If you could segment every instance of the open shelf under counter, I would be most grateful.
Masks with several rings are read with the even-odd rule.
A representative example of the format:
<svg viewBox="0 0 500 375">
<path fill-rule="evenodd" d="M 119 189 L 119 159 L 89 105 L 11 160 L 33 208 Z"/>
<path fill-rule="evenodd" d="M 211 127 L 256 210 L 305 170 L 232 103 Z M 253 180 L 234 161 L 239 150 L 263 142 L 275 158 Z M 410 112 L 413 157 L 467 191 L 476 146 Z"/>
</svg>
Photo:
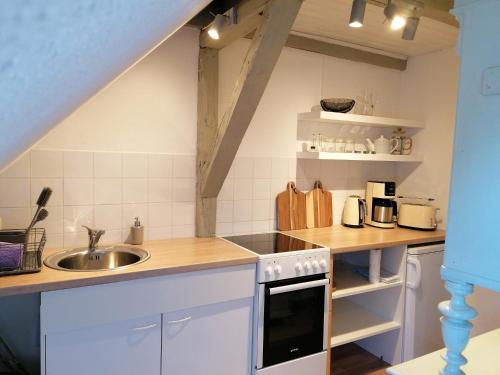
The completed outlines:
<svg viewBox="0 0 500 375">
<path fill-rule="evenodd" d="M 333 335 L 331 339 L 331 347 L 334 347 L 349 343 L 401 328 L 400 323 L 380 316 L 346 299 L 334 300 L 333 309 Z"/>
<path fill-rule="evenodd" d="M 361 161 L 397 162 L 423 162 L 425 158 L 420 154 L 403 155 L 381 154 L 373 154 L 351 153 L 322 152 L 314 152 L 305 151 L 301 152 L 297 152 L 297 158 L 300 159 L 327 160 Z"/>
<path fill-rule="evenodd" d="M 336 290 L 332 294 L 332 299 L 337 299 L 355 295 L 393 288 L 400 287 L 403 285 L 402 279 L 392 283 L 385 283 L 381 282 L 375 283 L 371 283 L 363 277 L 355 273 L 350 266 L 342 262 L 340 262 L 334 266 L 334 279 L 336 286 Z"/>
<path fill-rule="evenodd" d="M 344 125 L 375 127 L 405 128 L 422 129 L 425 127 L 425 123 L 422 121 L 394 118 L 375 116 L 362 115 L 356 114 L 342 113 L 322 111 L 311 111 L 313 112 L 298 113 L 298 121 L 306 121 Z"/>
</svg>

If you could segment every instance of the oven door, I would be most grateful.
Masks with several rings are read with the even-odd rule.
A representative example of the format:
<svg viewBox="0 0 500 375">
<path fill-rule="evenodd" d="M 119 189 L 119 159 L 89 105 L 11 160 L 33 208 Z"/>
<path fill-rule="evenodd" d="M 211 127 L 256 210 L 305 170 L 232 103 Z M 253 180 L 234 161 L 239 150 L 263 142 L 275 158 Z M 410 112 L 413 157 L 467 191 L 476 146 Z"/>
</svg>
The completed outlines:
<svg viewBox="0 0 500 375">
<path fill-rule="evenodd" d="M 259 292 L 259 323 L 257 368 L 263 368 L 320 352 L 326 349 L 328 344 L 328 301 L 330 297 L 329 280 L 324 274 L 315 276 L 298 278 L 261 284 Z"/>
</svg>

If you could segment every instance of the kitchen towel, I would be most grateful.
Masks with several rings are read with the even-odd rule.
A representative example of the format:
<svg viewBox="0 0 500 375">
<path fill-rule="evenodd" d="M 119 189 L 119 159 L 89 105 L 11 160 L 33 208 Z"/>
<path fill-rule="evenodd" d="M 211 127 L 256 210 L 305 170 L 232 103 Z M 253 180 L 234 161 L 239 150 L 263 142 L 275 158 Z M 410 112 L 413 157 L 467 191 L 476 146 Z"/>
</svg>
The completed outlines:
<svg viewBox="0 0 500 375">
<path fill-rule="evenodd" d="M 15 244 L 3 242 L 0 242 L 0 270 L 10 270 L 14 269 L 19 268 L 21 264 L 23 248 L 23 244 Z"/>
</svg>

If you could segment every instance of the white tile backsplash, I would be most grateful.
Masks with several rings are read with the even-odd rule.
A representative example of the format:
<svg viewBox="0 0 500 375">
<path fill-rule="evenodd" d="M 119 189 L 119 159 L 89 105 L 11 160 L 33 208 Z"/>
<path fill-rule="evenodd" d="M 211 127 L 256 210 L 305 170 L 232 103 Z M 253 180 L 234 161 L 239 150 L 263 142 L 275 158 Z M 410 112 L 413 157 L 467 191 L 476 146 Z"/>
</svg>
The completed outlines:
<svg viewBox="0 0 500 375">
<path fill-rule="evenodd" d="M 167 227 L 172 225 L 172 202 L 166 203 L 149 203 L 148 210 L 149 210 L 149 214 L 148 227 Z"/>
<path fill-rule="evenodd" d="M 131 153 L 133 154 L 123 154 L 123 178 L 146 178 L 148 173 L 148 158 L 147 154 Z"/>
<path fill-rule="evenodd" d="M 107 231 L 112 230 L 121 230 L 122 226 L 122 204 L 108 204 L 106 205 L 96 205 L 94 209 L 94 224 L 95 228 L 99 229 L 103 229 Z"/>
<path fill-rule="evenodd" d="M 253 180 L 251 179 L 235 179 L 234 182 L 234 199 L 237 200 L 248 200 L 252 199 L 253 195 Z"/>
<path fill-rule="evenodd" d="M 147 179 L 133 178 L 128 179 L 123 179 L 123 203 L 148 203 L 148 188 Z"/>
<path fill-rule="evenodd" d="M 0 178 L 0 195 L 2 198 L 4 207 L 25 207 L 29 206 L 30 202 L 30 180 L 26 178 Z"/>
<path fill-rule="evenodd" d="M 63 213 L 64 223 L 64 227 L 63 229 L 64 233 L 86 232 L 86 229 L 82 227 L 83 225 L 87 226 L 91 228 L 94 226 L 94 206 L 64 206 Z"/>
<path fill-rule="evenodd" d="M 31 162 L 31 178 L 57 178 L 63 177 L 63 151 L 37 150 L 33 150 L 29 153 L 31 154 L 30 164 Z"/>
<path fill-rule="evenodd" d="M 168 178 L 149 178 L 148 181 L 148 202 L 167 202 L 172 200 L 172 179 Z"/>
<path fill-rule="evenodd" d="M 29 207 L 19 208 L 10 208 L 2 207 L 0 210 L 0 216 L 2 219 L 2 228 L 6 229 L 25 228 L 30 222 L 32 217 L 31 212 Z"/>
<path fill-rule="evenodd" d="M 42 188 L 47 185 L 54 190 L 48 206 L 49 216 L 39 227 L 46 227 L 48 238 L 47 247 L 78 246 L 87 244 L 87 235 L 81 224 L 106 230 L 107 234 L 102 243 L 113 243 L 128 240 L 135 217 L 139 217 L 145 228 L 145 240 L 193 236 L 195 231 L 196 158 L 192 155 L 174 155 L 137 153 L 34 150 L 28 153 L 0 175 L 0 213 L 5 227 L 25 227 L 31 219 L 34 204 Z M 351 194 L 363 195 L 367 179 L 380 179 L 395 180 L 395 166 L 386 163 L 298 160 L 294 158 L 236 157 L 217 199 L 217 234 L 222 235 L 241 234 L 274 230 L 276 226 L 276 214 L 275 201 L 277 194 L 285 190 L 288 181 L 294 180 L 300 190 L 310 190 L 317 178 L 333 195 L 333 216 L 335 225 L 340 222 L 345 197 Z"/>
<path fill-rule="evenodd" d="M 191 202 L 195 201 L 196 195 L 196 180 L 192 178 L 186 178 L 182 179 L 178 178 L 174 178 L 172 182 L 173 200 L 179 202 Z"/>
<path fill-rule="evenodd" d="M 27 152 L 13 163 L 2 173 L 2 177 L 7 178 L 30 178 L 30 152 Z"/>
<path fill-rule="evenodd" d="M 88 152 L 79 152 L 69 151 L 63 153 L 63 172 L 65 178 L 91 178 L 94 176 L 93 163 L 93 154 Z"/>
<path fill-rule="evenodd" d="M 94 179 L 64 179 L 63 185 L 64 193 L 63 195 L 64 205 L 70 205 L 68 206 L 79 205 L 89 205 L 93 204 L 94 183 Z"/>
<path fill-rule="evenodd" d="M 233 215 L 234 221 L 251 221 L 252 219 L 252 201 L 253 200 L 250 199 L 246 200 L 238 200 L 234 201 L 234 208 Z"/>
<path fill-rule="evenodd" d="M 149 154 L 148 157 L 148 177 L 153 178 L 172 178 L 173 174 L 173 160 L 172 156 L 168 155 L 160 154 Z"/>
<path fill-rule="evenodd" d="M 94 202 L 96 205 L 111 204 L 122 204 L 122 183 L 121 179 L 115 179 L 111 178 L 103 179 L 99 178 L 94 180 Z"/>
<path fill-rule="evenodd" d="M 173 155 L 173 178 L 196 178 L 196 170 L 195 166 L 196 162 L 195 156 L 185 155 Z"/>
<path fill-rule="evenodd" d="M 117 153 L 97 152 L 93 154 L 94 162 L 94 178 L 122 178 L 122 153 Z"/>
</svg>

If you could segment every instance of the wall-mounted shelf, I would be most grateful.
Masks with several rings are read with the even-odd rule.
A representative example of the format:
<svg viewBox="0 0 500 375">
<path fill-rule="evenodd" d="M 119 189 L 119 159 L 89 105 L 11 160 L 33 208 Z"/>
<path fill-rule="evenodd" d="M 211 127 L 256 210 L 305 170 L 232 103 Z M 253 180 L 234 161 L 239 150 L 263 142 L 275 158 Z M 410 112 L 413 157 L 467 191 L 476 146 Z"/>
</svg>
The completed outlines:
<svg viewBox="0 0 500 375">
<path fill-rule="evenodd" d="M 419 154 L 405 155 L 377 154 L 346 153 L 322 152 L 297 152 L 297 158 L 300 159 L 331 160 L 360 161 L 373 161 L 396 162 L 423 162 L 423 156 Z"/>
<path fill-rule="evenodd" d="M 334 347 L 398 329 L 400 328 L 400 323 L 382 317 L 346 299 L 340 299 L 335 301 L 333 309 L 333 336 L 331 339 L 331 347 Z"/>
<path fill-rule="evenodd" d="M 421 129 L 425 127 L 425 123 L 422 121 L 384 117 L 353 114 L 349 114 L 321 111 L 312 111 L 314 112 L 298 113 L 298 121 L 305 121 L 325 123 L 340 125 L 348 125 L 357 126 L 376 127 L 383 128 L 387 127 L 394 128 L 408 128 Z"/>
<path fill-rule="evenodd" d="M 399 287 L 403 284 L 402 280 L 391 283 L 385 283 L 381 282 L 377 283 L 371 283 L 363 277 L 355 273 L 352 268 L 342 262 L 338 262 L 335 266 L 334 275 L 334 280 L 336 284 L 336 289 L 332 294 L 332 299 L 337 299 L 355 295 L 377 291 L 392 288 Z"/>
</svg>

